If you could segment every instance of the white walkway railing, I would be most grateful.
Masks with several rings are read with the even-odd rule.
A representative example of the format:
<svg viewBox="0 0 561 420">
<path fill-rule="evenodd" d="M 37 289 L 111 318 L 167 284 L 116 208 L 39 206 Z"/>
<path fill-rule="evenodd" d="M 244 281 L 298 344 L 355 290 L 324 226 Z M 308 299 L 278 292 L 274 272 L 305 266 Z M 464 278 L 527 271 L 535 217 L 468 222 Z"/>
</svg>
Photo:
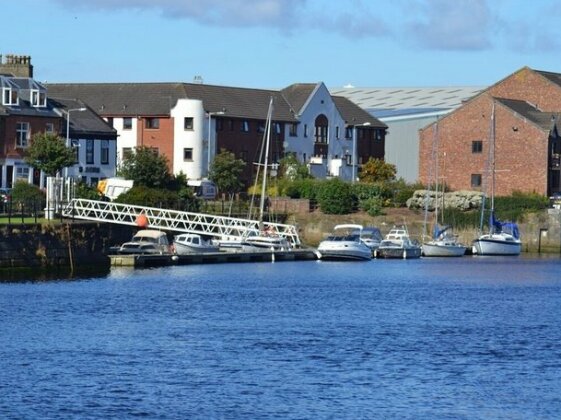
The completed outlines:
<svg viewBox="0 0 561 420">
<path fill-rule="evenodd" d="M 190 212 L 186 212 L 157 208 L 84 199 L 73 199 L 64 207 L 63 212 L 64 217 L 103 222 L 136 226 L 138 216 L 143 215 L 147 218 L 150 228 L 180 232 L 193 233 L 211 236 L 218 238 L 229 237 L 242 237 L 251 231 L 259 232 L 259 223 L 255 220 L 227 217 Z M 297 229 L 294 225 L 264 222 L 262 227 L 273 231 L 285 238 L 294 246 L 300 246 L 300 241 Z"/>
</svg>

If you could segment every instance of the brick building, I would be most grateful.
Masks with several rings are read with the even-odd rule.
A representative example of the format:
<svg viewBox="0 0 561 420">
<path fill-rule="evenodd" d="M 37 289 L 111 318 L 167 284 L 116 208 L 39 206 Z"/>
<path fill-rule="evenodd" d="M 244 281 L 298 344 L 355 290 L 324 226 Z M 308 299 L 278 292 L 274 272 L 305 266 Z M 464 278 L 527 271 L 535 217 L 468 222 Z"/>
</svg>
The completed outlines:
<svg viewBox="0 0 561 420">
<path fill-rule="evenodd" d="M 463 189 L 488 191 L 491 170 L 492 142 L 494 138 L 495 195 L 508 195 L 516 191 L 548 195 L 561 190 L 560 175 L 561 140 L 559 126 L 561 115 L 561 74 L 539 71 L 524 67 L 469 100 L 456 110 L 420 131 L 419 180 L 426 184 L 433 183 L 437 173 L 440 183 L 444 182 L 450 189 L 457 190 Z"/>
</svg>

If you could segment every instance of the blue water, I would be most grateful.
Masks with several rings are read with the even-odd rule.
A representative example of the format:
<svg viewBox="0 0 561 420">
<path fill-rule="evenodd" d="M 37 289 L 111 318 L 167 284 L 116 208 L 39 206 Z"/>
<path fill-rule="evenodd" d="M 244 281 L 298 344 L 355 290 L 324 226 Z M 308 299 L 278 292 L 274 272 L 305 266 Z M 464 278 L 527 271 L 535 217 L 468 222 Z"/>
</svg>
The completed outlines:
<svg viewBox="0 0 561 420">
<path fill-rule="evenodd" d="M 353 263 L 323 262 L 290 262 L 183 266 L 145 270 L 113 269 L 107 277 L 0 283 L 0 418 L 246 418 L 329 419 L 384 418 L 490 418 L 519 419 L 560 417 L 561 407 L 561 259 L 466 257 L 462 259 L 380 260 Z"/>
</svg>

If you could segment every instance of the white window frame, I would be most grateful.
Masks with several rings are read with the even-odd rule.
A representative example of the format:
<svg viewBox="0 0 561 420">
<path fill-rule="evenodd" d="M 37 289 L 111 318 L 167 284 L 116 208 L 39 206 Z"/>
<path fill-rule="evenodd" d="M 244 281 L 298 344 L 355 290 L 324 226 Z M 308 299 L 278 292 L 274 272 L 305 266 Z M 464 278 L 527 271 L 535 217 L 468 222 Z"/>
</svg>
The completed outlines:
<svg viewBox="0 0 561 420">
<path fill-rule="evenodd" d="M 37 89 L 34 89 L 30 91 L 30 101 L 32 106 L 35 107 L 46 107 L 46 94 Z"/>
<path fill-rule="evenodd" d="M 29 146 L 30 134 L 30 124 L 27 122 L 16 122 L 16 148 L 26 148 Z"/>
<path fill-rule="evenodd" d="M 8 106 L 18 106 L 19 104 L 19 98 L 17 90 L 10 87 L 4 87 L 2 90 L 2 104 Z"/>
<path fill-rule="evenodd" d="M 24 180 L 28 182 L 29 178 L 30 168 L 26 166 L 17 166 L 16 168 L 16 172 L 15 177 L 16 175 L 16 180 Z"/>
</svg>

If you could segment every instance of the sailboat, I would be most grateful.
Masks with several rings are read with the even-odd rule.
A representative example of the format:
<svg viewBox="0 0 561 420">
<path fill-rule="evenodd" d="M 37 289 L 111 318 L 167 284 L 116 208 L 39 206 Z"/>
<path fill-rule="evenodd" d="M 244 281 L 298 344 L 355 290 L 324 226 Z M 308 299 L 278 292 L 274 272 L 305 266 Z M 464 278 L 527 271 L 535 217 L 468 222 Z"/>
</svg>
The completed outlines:
<svg viewBox="0 0 561 420">
<path fill-rule="evenodd" d="M 493 102 L 491 121 L 491 128 L 489 157 L 491 177 L 491 188 L 489 224 L 489 232 L 481 235 L 473 241 L 473 250 L 478 255 L 519 255 L 522 247 L 518 227 L 515 222 L 502 222 L 496 219 L 494 206 L 495 184 L 495 103 Z M 484 195 L 481 207 L 481 217 L 480 232 L 482 230 L 485 208 L 485 197 Z"/>
<path fill-rule="evenodd" d="M 422 254 L 426 257 L 459 257 L 465 254 L 467 247 L 457 241 L 457 237 L 451 233 L 451 225 L 440 225 L 438 217 L 439 216 L 438 181 L 438 170 L 439 166 L 438 157 L 438 121 L 436 121 L 434 130 L 433 147 L 432 153 L 435 166 L 435 199 L 434 222 L 432 236 L 430 240 L 422 243 Z M 428 195 L 425 205 L 425 230 L 426 232 L 428 209 Z M 443 200 L 444 202 L 444 187 L 442 190 Z M 444 207 L 441 212 L 444 213 Z"/>
<path fill-rule="evenodd" d="M 265 152 L 263 164 L 263 175 L 262 179 L 260 203 L 258 220 L 259 224 L 259 231 L 250 231 L 241 241 L 242 250 L 245 252 L 268 251 L 286 251 L 291 249 L 291 245 L 287 239 L 281 236 L 275 230 L 274 225 L 266 225 L 264 222 L 264 211 L 266 199 L 266 188 L 270 141 L 272 120 L 273 104 L 273 98 L 271 97 L 269 105 L 265 128 Z"/>
</svg>

